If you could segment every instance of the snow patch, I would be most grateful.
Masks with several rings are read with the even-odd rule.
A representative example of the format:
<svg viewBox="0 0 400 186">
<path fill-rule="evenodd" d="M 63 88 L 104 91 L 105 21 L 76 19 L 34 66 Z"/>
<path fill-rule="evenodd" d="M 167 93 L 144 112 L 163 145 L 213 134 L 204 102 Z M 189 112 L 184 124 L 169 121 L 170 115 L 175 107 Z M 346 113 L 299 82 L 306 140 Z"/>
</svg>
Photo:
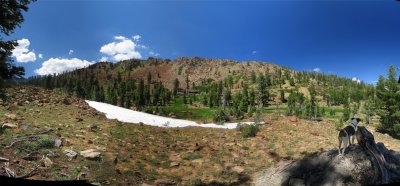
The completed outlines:
<svg viewBox="0 0 400 186">
<path fill-rule="evenodd" d="M 213 123 L 203 124 L 197 124 L 196 122 L 187 120 L 177 119 L 159 116 L 137 111 L 132 110 L 120 107 L 109 104 L 93 101 L 86 100 L 90 107 L 95 109 L 100 112 L 105 113 L 108 119 L 117 119 L 118 121 L 137 124 L 141 122 L 147 125 L 155 126 L 160 127 L 188 127 L 192 126 L 214 128 L 235 129 L 238 123 L 226 123 L 222 125 L 218 125 Z M 252 124 L 255 122 L 240 122 L 243 124 Z"/>
</svg>

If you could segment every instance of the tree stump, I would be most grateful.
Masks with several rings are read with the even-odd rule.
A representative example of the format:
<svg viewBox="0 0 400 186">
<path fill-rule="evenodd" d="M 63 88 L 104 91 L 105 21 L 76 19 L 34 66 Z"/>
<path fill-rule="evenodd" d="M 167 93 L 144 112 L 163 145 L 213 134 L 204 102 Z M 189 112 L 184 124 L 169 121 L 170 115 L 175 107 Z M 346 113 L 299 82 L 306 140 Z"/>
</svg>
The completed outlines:
<svg viewBox="0 0 400 186">
<path fill-rule="evenodd" d="M 366 129 L 365 127 L 361 126 L 360 125 L 357 129 L 356 136 L 358 143 L 368 154 L 371 158 L 370 159 L 373 165 L 375 173 L 374 178 L 374 183 L 377 184 L 387 184 L 389 181 L 389 177 L 388 172 L 386 168 L 386 163 L 387 165 L 385 158 L 382 153 L 377 146 L 375 142 L 373 134 Z"/>
</svg>

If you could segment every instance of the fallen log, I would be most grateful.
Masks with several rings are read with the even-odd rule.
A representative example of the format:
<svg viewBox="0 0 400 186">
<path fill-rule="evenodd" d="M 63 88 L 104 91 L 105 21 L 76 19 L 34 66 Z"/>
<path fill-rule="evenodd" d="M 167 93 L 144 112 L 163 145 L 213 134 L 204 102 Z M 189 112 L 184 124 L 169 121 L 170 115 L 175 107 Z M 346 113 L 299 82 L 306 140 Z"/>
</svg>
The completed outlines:
<svg viewBox="0 0 400 186">
<path fill-rule="evenodd" d="M 387 184 L 389 181 L 389 175 L 387 170 L 386 165 L 387 164 L 385 158 L 382 153 L 377 146 L 375 142 L 373 134 L 366 129 L 365 127 L 361 126 L 360 125 L 357 129 L 356 136 L 358 143 L 368 154 L 371 158 L 370 159 L 373 165 L 374 170 L 375 174 L 373 179 L 375 184 Z"/>
</svg>

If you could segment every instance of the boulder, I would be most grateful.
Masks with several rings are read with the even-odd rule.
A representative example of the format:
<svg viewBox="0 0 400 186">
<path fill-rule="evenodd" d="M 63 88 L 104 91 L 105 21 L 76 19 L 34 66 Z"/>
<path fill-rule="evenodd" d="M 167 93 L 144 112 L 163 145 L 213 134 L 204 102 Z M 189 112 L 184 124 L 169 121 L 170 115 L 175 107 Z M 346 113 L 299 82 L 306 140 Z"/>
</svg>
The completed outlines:
<svg viewBox="0 0 400 186">
<path fill-rule="evenodd" d="M 371 160 L 371 156 L 360 146 L 357 143 L 348 147 L 344 155 L 338 155 L 338 149 L 333 149 L 328 151 L 320 152 L 309 155 L 302 159 L 297 161 L 291 161 L 283 162 L 282 165 L 257 173 L 254 180 L 254 185 L 297 185 L 375 185 L 374 180 L 376 173 L 374 166 Z M 400 157 L 396 152 L 387 150 L 383 145 L 378 145 L 378 147 L 386 159 L 387 164 L 393 166 L 392 168 L 388 168 L 389 183 L 400 179 Z"/>
<path fill-rule="evenodd" d="M 175 118 L 176 118 L 176 114 L 172 112 L 168 114 L 168 117 Z"/>
<path fill-rule="evenodd" d="M 162 179 L 157 179 L 155 182 L 156 185 L 174 185 L 176 184 L 175 181 L 165 178 L 160 178 Z"/>
<path fill-rule="evenodd" d="M 98 127 L 96 126 L 98 125 L 92 124 L 87 126 L 87 130 L 91 132 L 96 131 Z"/>
<path fill-rule="evenodd" d="M 62 140 L 58 138 L 56 139 L 55 140 L 54 147 L 58 147 L 57 148 L 61 146 L 62 146 Z"/>
<path fill-rule="evenodd" d="M 289 119 L 290 122 L 297 122 L 298 120 L 299 119 L 295 116 L 290 116 Z"/>
<path fill-rule="evenodd" d="M 202 165 L 204 162 L 204 160 L 202 159 L 197 159 L 193 160 L 190 162 L 194 163 Z"/>
<path fill-rule="evenodd" d="M 6 123 L 2 125 L 2 128 L 18 128 L 18 126 L 16 124 Z"/>
<path fill-rule="evenodd" d="M 16 120 L 17 118 L 16 114 L 10 113 L 5 113 L 4 115 L 6 119 Z"/>
<path fill-rule="evenodd" d="M 179 162 L 171 162 L 170 165 L 170 167 L 176 167 L 180 165 Z"/>
<path fill-rule="evenodd" d="M 51 167 L 53 164 L 53 162 L 51 161 L 52 160 L 47 157 L 45 157 L 43 161 L 44 166 L 47 167 Z"/>
<path fill-rule="evenodd" d="M 244 168 L 240 166 L 236 166 L 231 169 L 235 172 L 240 173 L 244 172 Z"/>
<path fill-rule="evenodd" d="M 9 162 L 9 159 L 1 157 L 0 158 L 0 162 Z"/>
<path fill-rule="evenodd" d="M 94 160 L 98 159 L 99 157 L 100 159 L 101 152 L 97 149 L 88 149 L 83 151 L 82 152 L 81 150 L 80 155 L 87 159 Z"/>
<path fill-rule="evenodd" d="M 64 149 L 64 154 L 71 159 L 72 159 L 76 158 L 77 154 L 76 152 L 70 149 L 66 149 L 65 151 Z"/>
</svg>

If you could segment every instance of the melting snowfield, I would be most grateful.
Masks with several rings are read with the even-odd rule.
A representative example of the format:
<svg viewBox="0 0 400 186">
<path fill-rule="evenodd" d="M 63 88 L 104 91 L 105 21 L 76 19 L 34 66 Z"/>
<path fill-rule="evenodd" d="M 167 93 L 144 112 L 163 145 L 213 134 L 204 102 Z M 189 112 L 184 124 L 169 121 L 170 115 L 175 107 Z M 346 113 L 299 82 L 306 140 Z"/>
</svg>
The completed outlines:
<svg viewBox="0 0 400 186">
<path fill-rule="evenodd" d="M 139 124 L 137 123 L 141 122 L 147 125 L 162 127 L 187 127 L 192 126 L 213 128 L 217 128 L 232 129 L 236 128 L 238 123 L 226 123 L 223 125 L 218 125 L 213 123 L 205 124 L 198 124 L 193 121 L 164 117 L 136 111 L 104 103 L 86 100 L 90 107 L 95 109 L 100 112 L 105 113 L 108 119 L 116 119 L 122 122 Z M 251 124 L 255 122 L 240 122 L 246 124 Z"/>
</svg>

